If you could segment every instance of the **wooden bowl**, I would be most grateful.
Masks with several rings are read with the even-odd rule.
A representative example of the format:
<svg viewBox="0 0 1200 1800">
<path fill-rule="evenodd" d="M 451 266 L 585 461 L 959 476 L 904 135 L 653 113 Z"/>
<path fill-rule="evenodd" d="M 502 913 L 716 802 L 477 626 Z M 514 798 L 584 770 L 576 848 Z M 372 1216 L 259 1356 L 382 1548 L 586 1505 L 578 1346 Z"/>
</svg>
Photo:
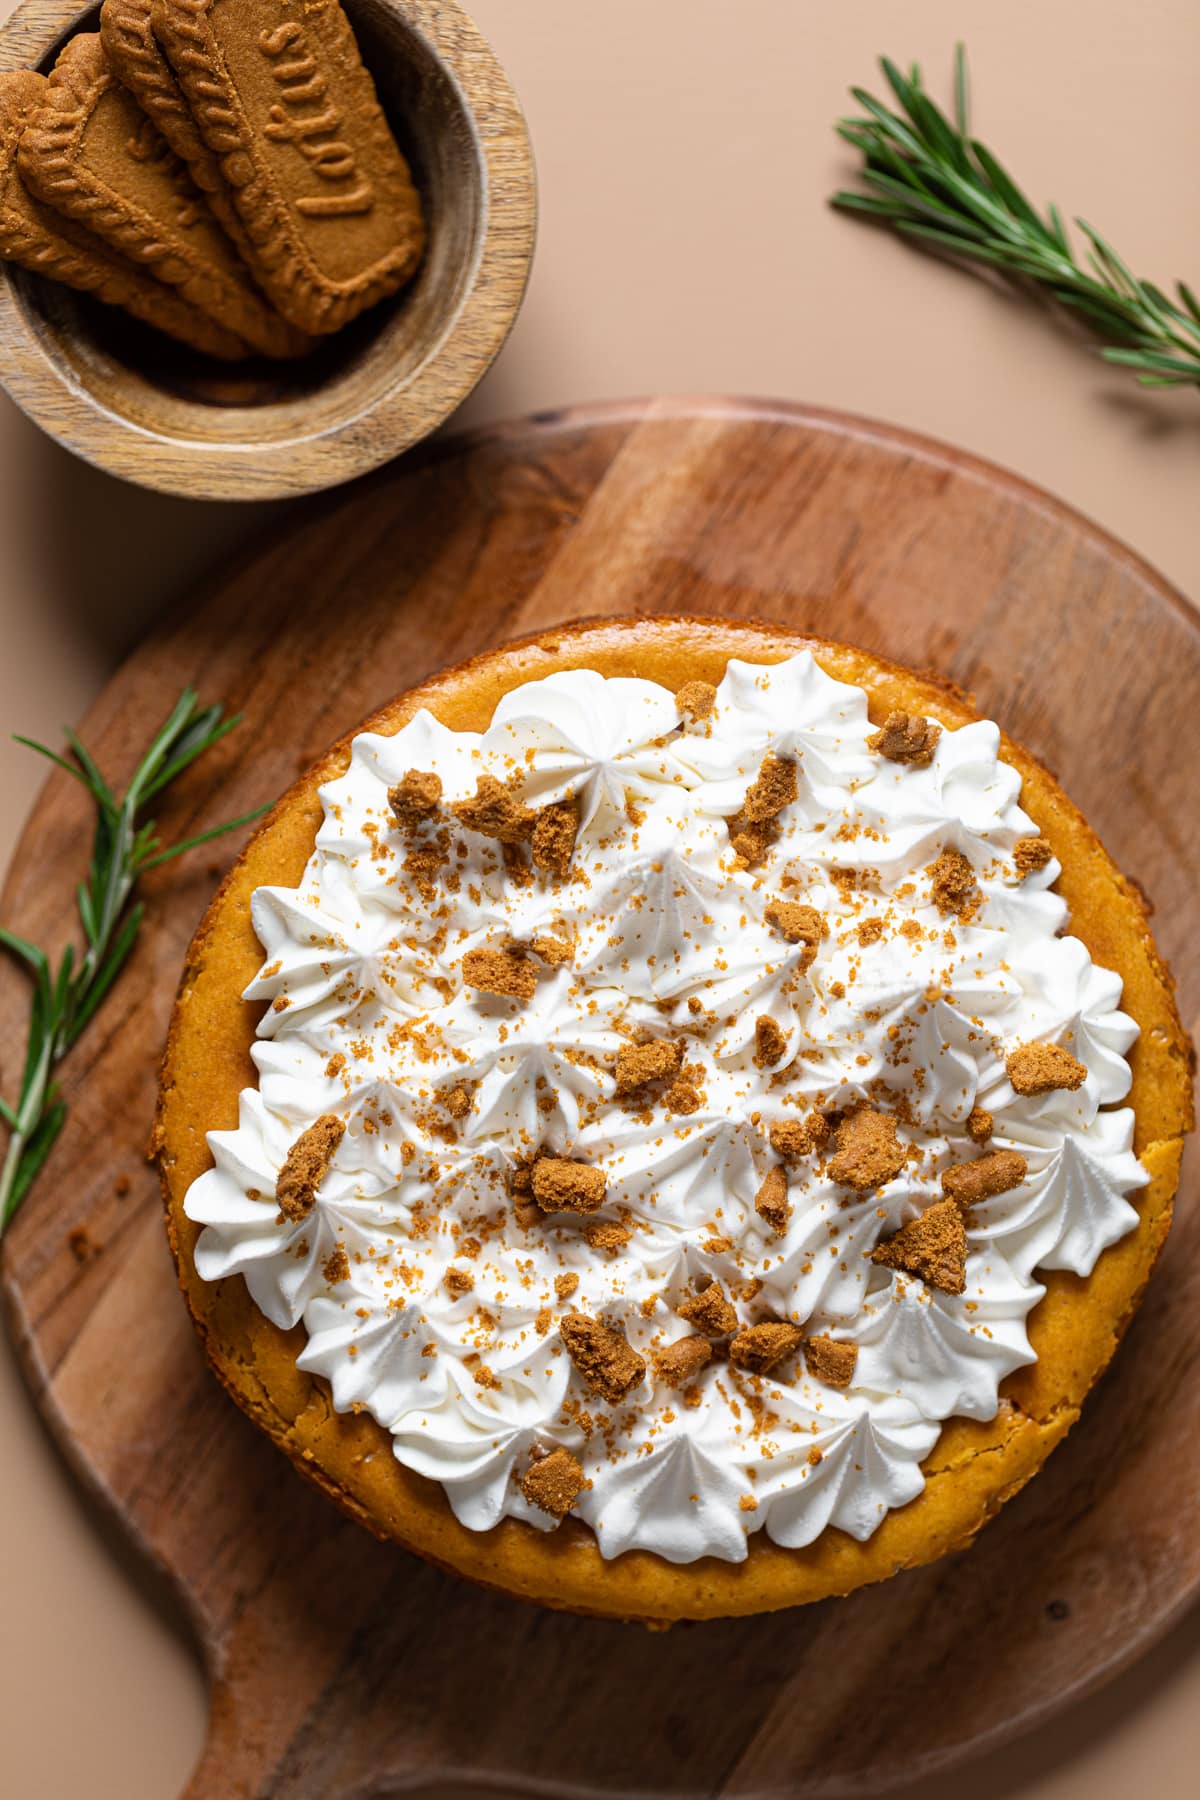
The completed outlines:
<svg viewBox="0 0 1200 1800">
<path fill-rule="evenodd" d="M 7 264 L 0 264 L 0 380 L 19 406 L 60 443 L 112 473 L 161 491 L 197 498 L 258 499 L 294 495 L 336 485 L 392 458 L 428 434 L 460 404 L 487 370 L 513 323 L 526 285 L 535 236 L 536 192 L 531 147 L 518 100 L 487 44 L 453 0 L 343 0 L 363 54 L 425 203 L 430 241 L 417 277 L 405 290 L 362 315 L 297 364 L 218 365 L 85 296 Z M 63 42 L 80 29 L 96 29 L 97 6 L 81 11 L 69 0 L 22 0 L 0 32 L 0 68 L 51 68 Z"/>
</svg>

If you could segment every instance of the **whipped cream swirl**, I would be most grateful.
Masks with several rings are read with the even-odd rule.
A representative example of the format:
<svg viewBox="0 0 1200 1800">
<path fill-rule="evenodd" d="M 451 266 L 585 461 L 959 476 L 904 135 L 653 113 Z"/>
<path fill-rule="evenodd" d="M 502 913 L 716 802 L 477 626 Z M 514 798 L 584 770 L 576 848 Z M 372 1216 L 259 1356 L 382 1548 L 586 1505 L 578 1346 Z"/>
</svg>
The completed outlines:
<svg viewBox="0 0 1200 1800">
<path fill-rule="evenodd" d="M 209 1134 L 214 1165 L 186 1196 L 204 1279 L 240 1275 L 270 1321 L 307 1330 L 300 1366 L 327 1379 L 336 1409 L 366 1408 L 391 1435 L 398 1460 L 442 1485 L 459 1521 L 483 1531 L 510 1514 L 549 1531 L 558 1521 L 525 1498 L 519 1479 L 537 1452 L 565 1446 L 591 1481 L 575 1505 L 607 1558 L 636 1547 L 673 1561 L 744 1558 L 751 1532 L 803 1547 L 832 1525 L 862 1540 L 923 1488 L 922 1465 L 947 1417 L 993 1418 L 1003 1378 L 1034 1359 L 1026 1329 L 1042 1268 L 1089 1274 L 1101 1252 L 1137 1223 L 1128 1196 L 1147 1180 L 1133 1153 L 1127 1053 L 1137 1028 L 1119 1009 L 1121 985 L 1067 932 L 1055 861 L 1022 877 L 1011 857 L 1017 840 L 1036 834 L 991 722 L 942 731 L 928 767 L 875 755 L 863 690 L 829 678 L 807 652 L 770 667 L 730 662 L 708 719 L 684 718 L 673 694 L 650 681 L 561 672 L 508 693 L 485 734 L 453 733 L 424 711 L 393 736 L 359 735 L 346 773 L 321 789 L 324 819 L 300 887 L 258 889 L 252 915 L 266 958 L 246 997 L 266 1004 L 253 1053 L 260 1081 L 241 1095 L 238 1128 Z M 851 1385 L 839 1390 L 811 1376 L 802 1357 L 760 1376 L 715 1357 L 684 1392 L 660 1380 L 654 1356 L 690 1330 L 676 1307 L 715 1279 L 748 1323 L 771 1316 L 858 1347 Z M 941 1197 L 940 1171 L 979 1154 L 965 1123 L 977 1105 L 994 1115 L 993 1148 L 1019 1151 L 1027 1178 L 970 1212 L 965 1290 L 954 1296 L 869 1260 L 872 1248 Z M 864 1102 L 894 1113 L 907 1158 L 899 1175 L 869 1194 L 835 1183 L 820 1158 L 791 1173 L 791 1216 L 778 1234 L 755 1211 L 755 1195 L 772 1164 L 769 1125 Z M 580 831 L 567 875 L 513 871 L 497 842 L 457 823 L 449 809 L 486 774 L 517 779 L 527 807 L 575 799 Z M 522 1225 L 512 1177 L 533 1151 L 585 1160 L 605 1173 L 606 1200 L 593 1219 L 560 1212 Z M 557 1324 L 571 1310 L 615 1326 L 646 1359 L 645 1377 L 618 1405 L 596 1399 L 565 1352 Z M 618 1050 L 647 1036 L 684 1038 L 695 1110 L 672 1113 L 658 1093 L 618 1102 L 613 1071 Z M 765 855 L 750 867 L 732 851 L 729 827 L 768 753 L 795 762 L 798 788 Z M 571 961 L 542 967 L 527 1003 L 466 986 L 463 957 L 557 933 L 571 942 Z M 330 1112 L 346 1126 L 308 1217 L 286 1219 L 274 1202 L 275 1179 L 299 1134 Z M 443 807 L 417 834 L 441 859 L 432 880 L 390 814 L 387 789 L 415 768 L 441 777 Z M 1013 1092 L 1005 1056 L 1028 1042 L 1067 1047 L 1088 1071 L 1082 1085 L 1030 1097 Z M 966 921 L 938 909 L 929 867 L 948 849 L 970 861 L 980 900 Z M 782 893 L 822 912 L 828 929 L 813 961 L 769 925 L 765 908 Z M 773 1067 L 755 1062 L 755 1023 L 770 1017 L 785 1045 Z M 596 1219 L 623 1224 L 627 1242 L 593 1248 L 584 1232 Z M 456 1088 L 470 1095 L 465 1117 L 445 1104 Z"/>
</svg>

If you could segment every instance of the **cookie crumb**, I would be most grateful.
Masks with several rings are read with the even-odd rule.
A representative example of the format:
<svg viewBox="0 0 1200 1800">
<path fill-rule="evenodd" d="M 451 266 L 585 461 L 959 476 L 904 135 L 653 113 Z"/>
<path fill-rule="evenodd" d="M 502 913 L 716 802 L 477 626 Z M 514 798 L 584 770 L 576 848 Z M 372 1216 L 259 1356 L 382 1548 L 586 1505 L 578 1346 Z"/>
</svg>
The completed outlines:
<svg viewBox="0 0 1200 1800">
<path fill-rule="evenodd" d="M 1010 1150 L 999 1150 L 968 1162 L 951 1166 L 942 1173 L 941 1183 L 944 1194 L 964 1209 L 1016 1187 L 1026 1178 L 1027 1161 L 1020 1153 Z"/>
<path fill-rule="evenodd" d="M 579 1285 L 579 1275 L 569 1272 L 565 1272 L 555 1276 L 554 1287 L 556 1296 L 559 1300 L 564 1302 L 572 1297 Z"/>
<path fill-rule="evenodd" d="M 787 901 L 771 900 L 766 907 L 764 916 L 767 924 L 773 927 L 791 944 L 801 943 L 805 946 L 799 965 L 801 973 L 806 972 L 815 958 L 818 946 L 827 929 L 825 916 L 811 906 Z"/>
<path fill-rule="evenodd" d="M 703 1096 L 692 1082 L 680 1079 L 674 1082 L 664 1097 L 664 1104 L 669 1112 L 689 1116 L 699 1110 L 703 1103 Z"/>
<path fill-rule="evenodd" d="M 322 1267 L 322 1273 L 325 1280 L 331 1287 L 349 1278 L 350 1273 L 350 1264 L 346 1250 L 340 1244 L 327 1257 Z"/>
<path fill-rule="evenodd" d="M 709 719 L 714 709 L 717 697 L 717 687 L 703 681 L 695 680 L 684 683 L 675 694 L 676 705 L 683 716 L 699 722 Z"/>
<path fill-rule="evenodd" d="M 581 1464 L 562 1446 L 531 1461 L 520 1482 L 523 1495 L 532 1505 L 558 1518 L 562 1518 L 571 1510 L 580 1493 L 590 1488 L 592 1484 L 585 1476 Z"/>
<path fill-rule="evenodd" d="M 439 805 L 443 790 L 441 779 L 436 773 L 410 769 L 400 781 L 387 789 L 387 800 L 396 823 L 402 827 L 410 827 L 419 823 L 434 813 Z"/>
<path fill-rule="evenodd" d="M 787 1046 L 787 1035 L 773 1018 L 765 1014 L 758 1017 L 755 1024 L 755 1038 L 754 1065 L 761 1070 L 776 1066 L 784 1056 Z"/>
<path fill-rule="evenodd" d="M 541 1156 L 533 1163 L 531 1175 L 531 1191 L 542 1212 L 566 1211 L 589 1213 L 595 1211 L 604 1201 L 606 1193 L 606 1180 L 602 1170 L 585 1162 L 564 1158 Z"/>
<path fill-rule="evenodd" d="M 962 1211 L 953 1199 L 948 1198 L 936 1202 L 889 1239 L 877 1245 L 871 1254 L 871 1260 L 878 1265 L 918 1276 L 930 1287 L 951 1294 L 960 1294 L 965 1290 L 966 1232 Z"/>
<path fill-rule="evenodd" d="M 1012 854 L 1015 868 L 1022 879 L 1045 868 L 1053 857 L 1053 851 L 1049 843 L 1041 837 L 1027 837 L 1018 840 L 1014 845 Z"/>
<path fill-rule="evenodd" d="M 652 1082 L 678 1075 L 683 1061 L 683 1045 L 674 1040 L 653 1040 L 644 1044 L 624 1045 L 618 1050 L 616 1060 L 616 1097 L 622 1097 L 633 1093 Z"/>
<path fill-rule="evenodd" d="M 451 809 L 459 822 L 468 828 L 505 844 L 519 844 L 528 840 L 534 830 L 537 814 L 521 802 L 514 784 L 501 783 L 493 774 L 485 773 L 478 776 L 475 796 L 455 803 Z"/>
<path fill-rule="evenodd" d="M 548 934 L 538 934 L 531 940 L 530 947 L 534 955 L 552 968 L 572 961 L 573 953 L 571 945 L 562 938 Z"/>
<path fill-rule="evenodd" d="M 617 1251 L 629 1243 L 632 1234 L 628 1227 L 616 1221 L 597 1221 L 586 1228 L 584 1234 L 588 1246 L 594 1249 Z"/>
<path fill-rule="evenodd" d="M 729 1348 L 730 1360 L 738 1367 L 757 1374 L 763 1374 L 797 1350 L 804 1339 L 802 1331 L 791 1322 L 770 1320 L 742 1329 L 732 1340 Z"/>
<path fill-rule="evenodd" d="M 447 1111 L 453 1119 L 460 1120 L 468 1115 L 472 1106 L 471 1095 L 463 1085 L 456 1085 L 445 1097 L 444 1104 Z"/>
<path fill-rule="evenodd" d="M 878 1187 L 895 1178 L 904 1166 L 906 1155 L 905 1147 L 898 1141 L 895 1117 L 865 1106 L 844 1117 L 836 1130 L 836 1152 L 829 1165 L 829 1173 L 834 1181 L 864 1191 Z"/>
<path fill-rule="evenodd" d="M 823 1335 L 808 1338 L 805 1345 L 805 1362 L 808 1373 L 826 1385 L 838 1389 L 847 1389 L 852 1381 L 857 1361 L 858 1349 L 855 1344 L 838 1340 Z"/>
<path fill-rule="evenodd" d="M 776 1166 L 769 1170 L 755 1196 L 755 1211 L 777 1235 L 785 1231 L 791 1215 L 786 1174 L 782 1166 Z"/>
<path fill-rule="evenodd" d="M 727 822 L 731 846 L 735 852 L 749 867 L 761 861 L 775 840 L 776 832 L 773 822 L 767 821 L 753 823 L 747 820 L 743 812 L 731 817 Z"/>
<path fill-rule="evenodd" d="M 914 766 L 927 766 L 932 760 L 942 730 L 937 724 L 919 715 L 901 711 L 893 711 L 888 715 L 882 728 L 867 739 L 867 749 L 889 760 Z"/>
<path fill-rule="evenodd" d="M 977 907 L 980 898 L 972 865 L 959 850 L 945 850 L 926 870 L 931 879 L 932 898 L 943 916 L 954 915 L 963 920 L 967 920 Z"/>
<path fill-rule="evenodd" d="M 524 957 L 515 953 L 480 948 L 467 952 L 460 964 L 466 986 L 505 997 L 529 1001 L 536 991 L 536 973 Z"/>
<path fill-rule="evenodd" d="M 451 1265 L 446 1271 L 443 1280 L 446 1291 L 455 1299 L 474 1289 L 474 1275 L 469 1271 Z"/>
<path fill-rule="evenodd" d="M 296 1223 L 306 1218 L 314 1206 L 317 1192 L 344 1134 L 346 1124 L 334 1114 L 321 1116 L 298 1137 L 289 1150 L 276 1181 L 275 1194 L 281 1220 Z"/>
<path fill-rule="evenodd" d="M 749 1513 L 757 1511 L 758 1507 L 758 1500 L 754 1495 L 746 1493 L 739 1498 L 739 1507 L 741 1511 Z"/>
<path fill-rule="evenodd" d="M 654 1370 L 659 1379 L 669 1386 L 686 1387 L 711 1360 L 712 1352 L 709 1342 L 700 1335 L 688 1335 L 655 1353 L 653 1360 Z"/>
<path fill-rule="evenodd" d="M 481 1365 L 473 1371 L 475 1383 L 486 1390 L 500 1390 L 502 1383 L 491 1368 L 486 1365 Z"/>
<path fill-rule="evenodd" d="M 341 1052 L 335 1052 L 327 1061 L 324 1068 L 324 1073 L 327 1079 L 334 1079 L 346 1068 L 346 1056 Z"/>
<path fill-rule="evenodd" d="M 792 760 L 769 755 L 763 760 L 756 780 L 747 791 L 743 802 L 742 813 L 746 821 L 753 825 L 773 819 L 798 797 L 798 783 L 797 764 Z"/>
<path fill-rule="evenodd" d="M 1074 1091 L 1082 1085 L 1087 1075 L 1086 1066 L 1063 1047 L 1042 1043 L 1033 1043 L 1016 1048 L 1006 1059 L 1006 1070 L 1015 1092 L 1022 1096 L 1039 1096 L 1051 1091 L 1063 1089 Z"/>
<path fill-rule="evenodd" d="M 974 1105 L 966 1120 L 965 1127 L 967 1135 L 976 1143 L 984 1143 L 990 1139 L 994 1130 L 994 1119 L 991 1112 L 978 1105 Z"/>
<path fill-rule="evenodd" d="M 698 1293 L 688 1298 L 676 1307 L 676 1314 L 709 1338 L 722 1337 L 736 1330 L 738 1325 L 737 1313 L 720 1284 L 715 1281 Z"/>
<path fill-rule="evenodd" d="M 570 1313 L 560 1323 L 560 1335 L 570 1357 L 588 1388 L 613 1404 L 620 1402 L 642 1381 L 646 1367 L 645 1358 L 635 1351 L 624 1336 L 582 1313 Z"/>
<path fill-rule="evenodd" d="M 579 826 L 579 813 L 577 801 L 573 797 L 544 807 L 537 815 L 532 834 L 532 858 L 536 867 L 564 877 L 568 874 Z"/>
<path fill-rule="evenodd" d="M 814 1147 L 814 1139 L 811 1122 L 807 1120 L 786 1119 L 771 1122 L 768 1129 L 768 1137 L 772 1149 L 787 1161 L 793 1161 L 809 1153 Z"/>
</svg>

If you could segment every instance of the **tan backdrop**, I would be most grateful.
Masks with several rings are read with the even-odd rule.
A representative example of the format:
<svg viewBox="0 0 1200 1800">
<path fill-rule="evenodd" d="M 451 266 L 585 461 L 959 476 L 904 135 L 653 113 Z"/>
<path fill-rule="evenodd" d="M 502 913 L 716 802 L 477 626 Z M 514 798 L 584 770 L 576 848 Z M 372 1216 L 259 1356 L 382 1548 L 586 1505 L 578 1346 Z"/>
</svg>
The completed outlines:
<svg viewBox="0 0 1200 1800">
<path fill-rule="evenodd" d="M 1090 218 L 1144 274 L 1200 280 L 1193 187 L 1200 156 L 1200 23 L 1193 0 L 1008 0 L 1002 7 L 973 0 L 739 0 L 475 0 L 474 13 L 524 96 L 542 181 L 540 247 L 528 301 L 507 350 L 462 417 L 472 422 L 571 400 L 672 391 L 777 394 L 878 415 L 955 441 L 1019 470 L 1101 520 L 1194 595 L 1200 595 L 1200 396 L 1151 397 L 1089 358 L 1050 317 L 825 210 L 824 199 L 849 169 L 830 128 L 851 82 L 875 84 L 875 54 L 922 60 L 931 84 L 945 92 L 954 37 L 965 35 L 973 55 L 978 129 L 1036 195 Z M 16 1800 L 166 1800 L 182 1787 L 204 1733 L 204 1692 L 183 1635 L 77 1494 L 40 1429 L 5 1346 L 0 1349 L 0 1596 L 0 1791 Z M 48 736 L 82 712 L 128 644 L 217 557 L 281 509 L 177 504 L 123 486 L 71 460 L 0 399 L 0 858 L 7 855 L 41 777 L 30 756 L 7 741 L 10 730 Z M 1122 1800 L 1135 1790 L 1169 1800 L 1195 1794 L 1200 1750 L 1200 1619 L 1194 1616 L 1137 1669 L 1048 1729 L 970 1771 L 974 1800 Z M 957 1778 L 925 1784 L 925 1800 L 958 1796 Z M 0 1078 L 12 1086 L 16 1047 L 0 1045 Z"/>
</svg>

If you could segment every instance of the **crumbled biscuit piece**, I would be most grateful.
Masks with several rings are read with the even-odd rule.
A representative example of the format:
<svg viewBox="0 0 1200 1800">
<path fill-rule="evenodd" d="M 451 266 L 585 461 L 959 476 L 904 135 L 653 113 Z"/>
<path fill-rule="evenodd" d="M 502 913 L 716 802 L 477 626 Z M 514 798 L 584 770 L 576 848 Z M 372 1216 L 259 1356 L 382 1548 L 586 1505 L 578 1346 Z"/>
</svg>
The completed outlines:
<svg viewBox="0 0 1200 1800">
<path fill-rule="evenodd" d="M 865 947 L 880 940 L 884 932 L 884 922 L 882 918 L 876 916 L 865 919 L 858 924 L 855 929 L 860 946 Z"/>
<path fill-rule="evenodd" d="M 807 1340 L 805 1346 L 805 1362 L 808 1373 L 816 1379 L 833 1388 L 844 1389 L 850 1386 L 855 1370 L 858 1352 L 857 1345 L 824 1336 L 814 1336 Z"/>
<path fill-rule="evenodd" d="M 1008 1055 L 1006 1062 L 1007 1073 L 1016 1093 L 1023 1096 L 1039 1096 L 1057 1089 L 1077 1090 L 1088 1075 L 1086 1066 L 1061 1046 L 1032 1042 L 1018 1048 Z"/>
<path fill-rule="evenodd" d="M 757 778 L 746 793 L 742 810 L 744 818 L 751 824 L 758 824 L 774 818 L 798 797 L 797 764 L 791 760 L 769 755 L 764 758 Z"/>
<path fill-rule="evenodd" d="M 703 1096 L 694 1084 L 688 1080 L 679 1079 L 674 1082 L 664 1096 L 664 1103 L 668 1111 L 682 1115 L 690 1115 L 699 1110 L 703 1103 Z"/>
<path fill-rule="evenodd" d="M 424 845 L 410 849 L 403 860 L 402 867 L 422 898 L 427 901 L 435 900 L 437 893 L 437 879 L 440 871 L 447 860 L 445 853 L 435 845 Z"/>
<path fill-rule="evenodd" d="M 757 1374 L 764 1374 L 778 1363 L 795 1352 L 803 1341 L 803 1332 L 791 1322 L 771 1320 L 742 1329 L 732 1340 L 729 1348 L 730 1360 L 738 1367 Z"/>
<path fill-rule="evenodd" d="M 576 1291 L 579 1284 L 579 1275 L 569 1272 L 565 1272 L 555 1276 L 554 1285 L 556 1297 L 561 1301 L 567 1301 Z"/>
<path fill-rule="evenodd" d="M 668 1386 L 686 1387 L 711 1360 L 712 1352 L 710 1344 L 703 1336 L 689 1334 L 655 1353 L 653 1360 L 655 1374 Z"/>
<path fill-rule="evenodd" d="M 975 1104 L 967 1118 L 965 1126 L 967 1135 L 976 1143 L 983 1143 L 991 1138 L 994 1128 L 993 1115 L 987 1110 Z"/>
<path fill-rule="evenodd" d="M 522 804 L 513 785 L 501 783 L 495 776 L 485 773 L 478 776 L 476 796 L 455 803 L 452 809 L 456 818 L 467 828 L 506 844 L 518 844 L 527 841 L 534 830 L 537 814 Z"/>
<path fill-rule="evenodd" d="M 959 850 L 945 850 L 926 871 L 930 875 L 932 895 L 940 913 L 944 915 L 955 915 L 962 919 L 969 917 L 979 899 L 974 870 L 970 862 Z"/>
<path fill-rule="evenodd" d="M 642 1381 L 646 1367 L 645 1359 L 631 1347 L 624 1336 L 582 1313 L 570 1313 L 560 1322 L 560 1335 L 571 1359 L 589 1389 L 613 1404 L 620 1402 Z"/>
<path fill-rule="evenodd" d="M 755 1024 L 755 1050 L 753 1059 L 756 1067 L 763 1069 L 776 1066 L 785 1054 L 787 1046 L 786 1034 L 774 1019 L 765 1014 L 758 1017 Z"/>
<path fill-rule="evenodd" d="M 681 1303 L 676 1309 L 678 1315 L 709 1338 L 722 1337 L 737 1329 L 738 1321 L 736 1310 L 726 1296 L 720 1284 L 714 1281 L 710 1285 Z"/>
<path fill-rule="evenodd" d="M 684 683 L 675 694 L 677 706 L 683 717 L 702 722 L 712 715 L 717 696 L 717 689 L 712 684 L 697 680 Z"/>
<path fill-rule="evenodd" d="M 1027 1173 L 1026 1159 L 1019 1153 L 1011 1150 L 998 1150 L 979 1158 L 947 1168 L 942 1174 L 941 1181 L 944 1194 L 960 1206 L 966 1208 L 993 1196 L 1006 1192 L 1020 1185 Z"/>
<path fill-rule="evenodd" d="M 895 1117 L 866 1106 L 845 1116 L 838 1125 L 836 1137 L 836 1152 L 828 1167 L 833 1181 L 864 1191 L 878 1187 L 895 1178 L 903 1168 L 906 1157 L 905 1147 L 898 1141 Z"/>
<path fill-rule="evenodd" d="M 461 1085 L 457 1085 L 445 1096 L 444 1103 L 446 1109 L 453 1119 L 459 1120 L 467 1116 L 471 1109 L 471 1097 L 467 1089 Z"/>
<path fill-rule="evenodd" d="M 678 1075 L 683 1061 L 683 1044 L 673 1040 L 653 1040 L 646 1043 L 634 1045 L 624 1045 L 618 1050 L 616 1060 L 616 1094 L 619 1098 L 633 1093 L 652 1082 Z"/>
<path fill-rule="evenodd" d="M 389 787 L 387 793 L 388 803 L 397 824 L 403 827 L 415 825 L 435 812 L 440 802 L 443 789 L 440 777 L 435 773 L 409 769 L 401 781 Z"/>
<path fill-rule="evenodd" d="M 532 998 L 536 990 L 536 972 L 523 956 L 510 952 L 474 948 L 464 956 L 461 966 L 466 986 L 505 997 L 526 1001 Z"/>
<path fill-rule="evenodd" d="M 327 1114 L 320 1117 L 300 1135 L 290 1148 L 277 1178 L 275 1196 L 282 1219 L 293 1224 L 306 1218 L 315 1204 L 317 1190 L 327 1171 L 345 1131 L 345 1123 L 335 1115 Z"/>
<path fill-rule="evenodd" d="M 584 1235 L 590 1248 L 616 1251 L 621 1249 L 630 1241 L 632 1234 L 629 1228 L 617 1221 L 598 1221 L 586 1227 Z"/>
<path fill-rule="evenodd" d="M 966 1232 L 962 1212 L 954 1199 L 944 1199 L 934 1203 L 916 1219 L 905 1225 L 891 1238 L 877 1245 L 871 1254 L 871 1260 L 878 1265 L 918 1276 L 929 1286 L 950 1294 L 960 1294 L 965 1290 Z"/>
<path fill-rule="evenodd" d="M 482 1388 L 493 1390 L 499 1390 L 502 1384 L 492 1369 L 486 1365 L 481 1365 L 473 1371 L 474 1382 Z"/>
<path fill-rule="evenodd" d="M 605 1200 L 606 1180 L 602 1170 L 581 1161 L 542 1156 L 532 1166 L 531 1187 L 534 1198 L 544 1212 L 565 1211 L 588 1213 L 595 1211 Z"/>
<path fill-rule="evenodd" d="M 579 826 L 579 813 L 577 800 L 570 798 L 543 808 L 537 815 L 532 836 L 532 859 L 537 867 L 562 876 L 567 876 Z"/>
<path fill-rule="evenodd" d="M 573 952 L 571 945 L 562 938 L 549 934 L 538 934 L 531 940 L 530 947 L 533 953 L 543 962 L 552 967 L 557 967 L 572 960 Z"/>
<path fill-rule="evenodd" d="M 739 1509 L 745 1512 L 755 1512 L 758 1508 L 758 1502 L 755 1496 L 747 1493 L 739 1497 Z"/>
<path fill-rule="evenodd" d="M 749 822 L 743 812 L 729 818 L 727 825 L 731 845 L 736 854 L 749 866 L 760 862 L 775 839 L 776 831 L 771 821 Z"/>
<path fill-rule="evenodd" d="M 814 1445 L 808 1451 L 806 1457 L 806 1461 L 809 1466 L 814 1468 L 820 1466 L 824 1459 L 824 1453 L 818 1446 Z"/>
<path fill-rule="evenodd" d="M 890 761 L 926 767 L 931 761 L 941 732 L 937 724 L 919 715 L 895 710 L 889 714 L 882 728 L 867 739 L 867 748 Z"/>
<path fill-rule="evenodd" d="M 1053 857 L 1053 852 L 1049 843 L 1041 837 L 1026 837 L 1017 841 L 1013 848 L 1013 861 L 1019 875 L 1023 878 L 1046 867 Z"/>
<path fill-rule="evenodd" d="M 810 1122 L 796 1119 L 771 1121 L 768 1130 L 769 1141 L 773 1150 L 786 1160 L 792 1161 L 809 1153 L 815 1145 Z"/>
<path fill-rule="evenodd" d="M 543 1223 L 545 1216 L 541 1208 L 533 1200 L 516 1197 L 513 1204 L 513 1215 L 516 1222 L 522 1229 L 528 1230 Z"/>
<path fill-rule="evenodd" d="M 445 1288 L 450 1295 L 457 1298 L 472 1290 L 474 1286 L 474 1275 L 469 1271 L 451 1265 L 446 1271 L 443 1280 Z"/>
<path fill-rule="evenodd" d="M 817 948 L 827 929 L 825 916 L 812 907 L 792 902 L 773 900 L 767 906 L 764 914 L 767 923 L 776 929 L 790 943 L 806 946 L 799 965 L 802 973 L 807 971 L 816 955 Z"/>
<path fill-rule="evenodd" d="M 776 1166 L 769 1170 L 755 1197 L 755 1210 L 775 1233 L 782 1234 L 786 1228 L 791 1214 L 785 1170 L 780 1166 Z"/>
<path fill-rule="evenodd" d="M 548 1454 L 534 1459 L 527 1468 L 520 1482 L 522 1493 L 531 1504 L 556 1517 L 562 1518 L 570 1511 L 580 1493 L 591 1487 L 578 1460 L 560 1445 Z"/>
<path fill-rule="evenodd" d="M 326 1259 L 322 1267 L 322 1273 L 325 1280 L 331 1287 L 347 1279 L 350 1273 L 350 1266 L 348 1256 L 343 1246 L 337 1246 Z"/>
<path fill-rule="evenodd" d="M 335 1052 L 325 1064 L 324 1073 L 327 1078 L 334 1079 L 346 1068 L 346 1056 L 341 1052 Z"/>
</svg>

